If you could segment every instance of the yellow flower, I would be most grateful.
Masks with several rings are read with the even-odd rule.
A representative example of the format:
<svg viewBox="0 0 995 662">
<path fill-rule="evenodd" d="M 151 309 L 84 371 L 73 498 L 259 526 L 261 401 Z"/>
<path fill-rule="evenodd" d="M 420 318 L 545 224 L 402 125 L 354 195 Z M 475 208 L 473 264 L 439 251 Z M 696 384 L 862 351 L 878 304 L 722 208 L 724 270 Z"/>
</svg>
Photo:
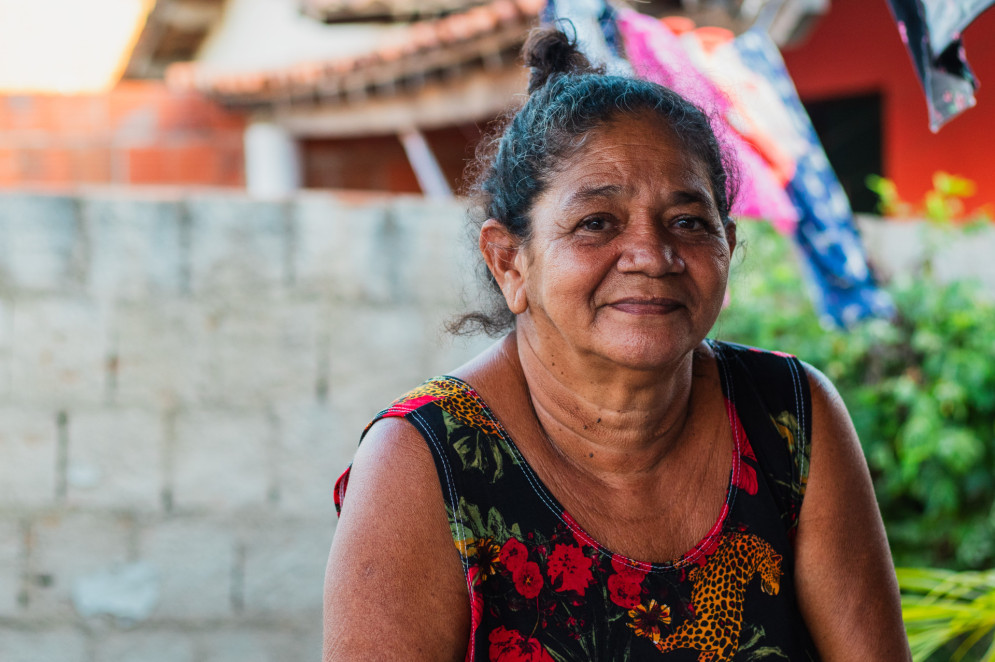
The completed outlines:
<svg viewBox="0 0 995 662">
<path fill-rule="evenodd" d="M 458 550 L 463 557 L 467 558 L 475 554 L 476 548 L 475 539 L 471 537 L 472 538 L 460 539 L 453 539 Z"/>
<path fill-rule="evenodd" d="M 660 626 L 671 624 L 670 608 L 665 604 L 659 604 L 652 598 L 647 605 L 638 605 L 632 609 L 628 610 L 628 615 L 634 620 L 627 625 L 633 629 L 637 636 L 649 638 L 654 643 L 658 643 L 661 638 Z"/>
<path fill-rule="evenodd" d="M 496 572 L 500 552 L 500 548 L 491 537 L 477 539 L 471 537 L 463 539 L 455 539 L 455 544 L 461 555 L 468 560 L 476 556 L 476 563 L 470 563 L 478 568 L 476 581 L 480 582 L 485 580 Z"/>
<path fill-rule="evenodd" d="M 475 547 L 476 547 L 477 567 L 479 568 L 478 575 L 480 581 L 484 581 L 496 572 L 499 559 L 500 550 L 500 546 L 495 543 L 492 537 L 477 539 Z"/>
</svg>

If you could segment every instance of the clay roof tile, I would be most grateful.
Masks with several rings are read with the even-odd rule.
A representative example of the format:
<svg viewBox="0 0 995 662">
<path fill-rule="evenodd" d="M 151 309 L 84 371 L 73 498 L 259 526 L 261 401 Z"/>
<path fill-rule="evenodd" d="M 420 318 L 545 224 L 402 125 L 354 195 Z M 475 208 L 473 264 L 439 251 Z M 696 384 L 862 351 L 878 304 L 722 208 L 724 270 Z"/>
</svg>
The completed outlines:
<svg viewBox="0 0 995 662">
<path fill-rule="evenodd" d="M 545 6 L 545 0 L 516 0 L 515 3 L 518 9 L 524 16 L 531 17 L 538 16 Z"/>
<path fill-rule="evenodd" d="M 200 90 L 225 96 L 255 97 L 258 101 L 284 93 L 290 88 L 325 88 L 338 86 L 344 78 L 363 74 L 365 70 L 375 68 L 386 63 L 395 63 L 415 54 L 436 51 L 452 44 L 470 42 L 476 38 L 489 35 L 506 26 L 513 31 L 521 25 L 524 38 L 524 26 L 536 17 L 544 5 L 544 0 L 493 0 L 485 4 L 441 18 L 424 20 L 411 24 L 399 39 L 371 53 L 321 62 L 304 63 L 278 71 L 242 73 L 213 77 L 193 63 L 172 65 L 168 75 L 168 82 L 175 87 Z M 410 67 L 403 67 L 408 76 Z"/>
<path fill-rule="evenodd" d="M 500 23 L 508 23 L 518 20 L 519 14 L 516 4 L 511 0 L 497 0 L 490 4 L 489 8 L 491 12 Z"/>
<path fill-rule="evenodd" d="M 422 21 L 413 24 L 410 28 L 410 36 L 412 43 L 416 45 L 417 50 L 425 50 L 437 46 L 439 42 L 435 27 L 431 21 Z"/>
</svg>

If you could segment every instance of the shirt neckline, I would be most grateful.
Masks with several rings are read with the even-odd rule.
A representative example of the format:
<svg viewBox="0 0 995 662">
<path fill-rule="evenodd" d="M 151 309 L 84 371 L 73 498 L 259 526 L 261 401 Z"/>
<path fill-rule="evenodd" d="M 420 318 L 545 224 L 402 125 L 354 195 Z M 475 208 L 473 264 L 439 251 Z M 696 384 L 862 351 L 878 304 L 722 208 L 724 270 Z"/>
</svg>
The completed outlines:
<svg viewBox="0 0 995 662">
<path fill-rule="evenodd" d="M 679 570 L 697 562 L 714 544 L 722 531 L 737 496 L 743 443 L 740 437 L 740 427 L 737 423 L 733 386 L 727 363 L 720 344 L 710 339 L 706 339 L 714 354 L 719 372 L 721 386 L 728 419 L 733 438 L 732 463 L 725 501 L 718 516 L 706 534 L 691 548 L 675 560 L 660 562 L 642 561 L 614 552 L 584 530 L 555 497 L 522 454 L 507 430 L 494 414 L 487 403 L 470 384 L 457 377 L 447 375 L 441 378 L 454 382 L 480 405 L 484 413 L 499 432 L 501 440 L 517 460 L 516 464 L 542 503 L 579 538 L 594 548 L 602 555 L 621 560 L 625 564 L 643 571 L 652 573 Z"/>
</svg>

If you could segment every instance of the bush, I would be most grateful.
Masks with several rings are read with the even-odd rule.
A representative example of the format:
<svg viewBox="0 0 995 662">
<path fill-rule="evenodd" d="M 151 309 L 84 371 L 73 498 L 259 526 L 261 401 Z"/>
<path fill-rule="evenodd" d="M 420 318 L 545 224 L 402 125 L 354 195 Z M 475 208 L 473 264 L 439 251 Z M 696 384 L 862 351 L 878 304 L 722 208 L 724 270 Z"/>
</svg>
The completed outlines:
<svg viewBox="0 0 995 662">
<path fill-rule="evenodd" d="M 748 223 L 739 233 L 750 236 L 744 257 L 734 267 L 730 285 L 732 301 L 715 326 L 716 338 L 791 352 L 820 369 L 835 383 L 850 411 L 868 460 L 896 564 L 974 569 L 995 566 L 995 318 L 995 307 L 975 283 L 961 282 L 941 284 L 928 277 L 928 263 L 920 273 L 908 274 L 886 285 L 899 310 L 894 320 L 870 320 L 845 331 L 823 328 L 801 284 L 802 277 L 790 243 L 763 223 Z"/>
</svg>

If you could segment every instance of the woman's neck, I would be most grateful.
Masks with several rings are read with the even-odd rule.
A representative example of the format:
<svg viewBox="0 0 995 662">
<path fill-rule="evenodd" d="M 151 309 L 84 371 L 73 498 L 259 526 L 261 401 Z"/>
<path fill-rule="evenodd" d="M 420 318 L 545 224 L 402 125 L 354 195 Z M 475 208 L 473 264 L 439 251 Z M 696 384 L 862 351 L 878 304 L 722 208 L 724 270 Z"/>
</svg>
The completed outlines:
<svg viewBox="0 0 995 662">
<path fill-rule="evenodd" d="M 593 365 L 579 356 L 553 352 L 537 346 L 539 341 L 520 325 L 507 341 L 506 355 L 509 360 L 516 362 L 534 410 L 539 429 L 559 455 L 587 473 L 624 480 L 628 476 L 652 472 L 677 446 L 685 431 L 691 412 L 694 359 L 692 351 L 673 365 L 657 371 L 634 370 L 621 366 Z"/>
</svg>

